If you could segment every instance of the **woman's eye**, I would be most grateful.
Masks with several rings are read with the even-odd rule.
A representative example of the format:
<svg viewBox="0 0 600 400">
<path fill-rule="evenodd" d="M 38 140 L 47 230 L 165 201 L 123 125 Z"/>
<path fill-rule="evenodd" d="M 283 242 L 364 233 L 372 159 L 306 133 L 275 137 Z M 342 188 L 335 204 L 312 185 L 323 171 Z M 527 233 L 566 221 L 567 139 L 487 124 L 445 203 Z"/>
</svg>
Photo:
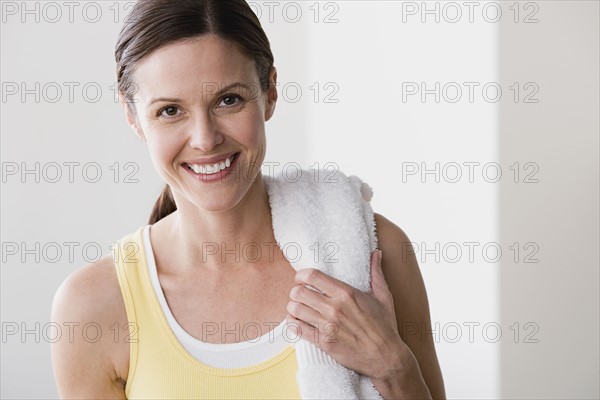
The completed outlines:
<svg viewBox="0 0 600 400">
<path fill-rule="evenodd" d="M 160 117 L 161 116 L 165 116 L 163 117 L 171 118 L 177 116 L 178 112 L 178 108 L 175 106 L 169 106 L 164 108 L 159 112 Z"/>
<path fill-rule="evenodd" d="M 244 100 L 238 95 L 230 94 L 232 95 L 227 95 L 221 98 L 221 104 L 227 107 L 235 106 L 236 105 L 242 101 Z"/>
</svg>

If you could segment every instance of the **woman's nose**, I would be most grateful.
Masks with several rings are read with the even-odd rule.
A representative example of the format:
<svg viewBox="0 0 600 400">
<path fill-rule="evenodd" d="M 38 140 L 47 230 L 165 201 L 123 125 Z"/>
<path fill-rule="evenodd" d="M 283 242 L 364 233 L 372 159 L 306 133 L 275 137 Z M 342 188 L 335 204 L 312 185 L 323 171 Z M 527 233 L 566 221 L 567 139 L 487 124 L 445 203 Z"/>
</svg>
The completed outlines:
<svg viewBox="0 0 600 400">
<path fill-rule="evenodd" d="M 194 121 L 189 127 L 189 145 L 204 152 L 208 152 L 218 145 L 223 143 L 224 137 L 220 132 L 213 118 L 209 115 L 198 115 L 194 120 Z"/>
</svg>

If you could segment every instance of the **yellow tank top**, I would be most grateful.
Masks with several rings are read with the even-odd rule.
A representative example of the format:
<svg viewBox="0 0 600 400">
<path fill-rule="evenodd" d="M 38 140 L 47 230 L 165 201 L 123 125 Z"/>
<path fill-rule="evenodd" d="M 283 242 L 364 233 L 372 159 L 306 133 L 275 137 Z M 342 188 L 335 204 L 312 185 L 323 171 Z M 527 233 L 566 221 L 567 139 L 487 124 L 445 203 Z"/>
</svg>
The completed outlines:
<svg viewBox="0 0 600 400">
<path fill-rule="evenodd" d="M 300 394 L 296 381 L 297 363 L 293 346 L 289 345 L 281 353 L 270 359 L 253 366 L 231 369 L 216 368 L 202 363 L 191 355 L 177 339 L 170 327 L 160 305 L 151 283 L 143 241 L 143 227 L 123 238 L 115 245 L 113 252 L 118 278 L 126 309 L 129 324 L 130 360 L 125 392 L 127 399 L 300 399 Z"/>
</svg>

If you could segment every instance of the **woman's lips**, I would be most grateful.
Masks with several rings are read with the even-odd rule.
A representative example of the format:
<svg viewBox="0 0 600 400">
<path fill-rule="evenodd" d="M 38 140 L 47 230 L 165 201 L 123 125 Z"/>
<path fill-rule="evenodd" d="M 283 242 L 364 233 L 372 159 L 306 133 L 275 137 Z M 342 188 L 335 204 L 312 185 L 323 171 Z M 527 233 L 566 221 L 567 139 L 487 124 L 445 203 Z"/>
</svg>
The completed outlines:
<svg viewBox="0 0 600 400">
<path fill-rule="evenodd" d="M 204 182 L 212 182 L 224 180 L 224 178 L 230 174 L 235 168 L 240 153 L 233 153 L 232 158 L 221 158 L 221 162 L 217 163 L 200 165 L 196 164 L 183 163 L 182 167 L 195 178 Z M 217 172 L 213 172 L 215 168 L 219 170 Z"/>
<path fill-rule="evenodd" d="M 238 152 L 229 152 L 231 153 L 226 153 L 210 157 L 199 158 L 183 162 L 188 164 L 205 165 L 211 165 L 213 164 L 222 162 L 229 158 L 235 154 L 238 154 Z"/>
</svg>

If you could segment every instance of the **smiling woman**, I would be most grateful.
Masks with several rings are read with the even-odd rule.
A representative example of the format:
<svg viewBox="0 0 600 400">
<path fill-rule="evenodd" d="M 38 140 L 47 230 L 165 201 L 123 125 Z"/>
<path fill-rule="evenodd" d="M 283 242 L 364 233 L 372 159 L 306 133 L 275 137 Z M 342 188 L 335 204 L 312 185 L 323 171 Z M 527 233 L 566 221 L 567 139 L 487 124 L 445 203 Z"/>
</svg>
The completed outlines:
<svg viewBox="0 0 600 400">
<path fill-rule="evenodd" d="M 237 45 L 212 33 L 176 42 L 160 48 L 138 61 L 135 70 L 136 92 L 132 101 L 127 101 L 126 113 L 128 121 L 138 136 L 147 142 L 153 164 L 167 184 L 166 190 L 170 190 L 177 207 L 209 210 L 230 209 L 240 202 L 253 185 L 264 159 L 266 148 L 264 124 L 273 114 L 277 97 L 275 89 L 276 71 L 272 67 L 269 78 L 272 83 L 268 91 L 258 90 L 260 83 L 254 61 L 239 51 Z M 247 179 L 238 179 L 231 173 L 236 170 L 245 170 Z M 208 190 L 205 186 L 210 183 L 219 183 Z M 221 169 L 220 164 L 230 162 L 229 167 Z M 173 79 L 180 76 L 189 77 L 185 79 Z M 214 90 L 215 86 L 223 86 L 220 90 Z M 156 218 L 166 216 L 166 212 Z"/>
<path fill-rule="evenodd" d="M 64 398 L 315 398 L 345 397 L 364 398 L 445 398 L 444 387 L 433 343 L 426 293 L 414 255 L 406 251 L 408 238 L 396 225 L 370 210 L 370 187 L 355 177 L 338 176 L 332 182 L 304 179 L 286 183 L 267 181 L 260 171 L 266 154 L 265 122 L 272 118 L 277 101 L 277 75 L 268 39 L 248 4 L 242 0 L 146 0 L 136 3 L 115 48 L 120 97 L 128 124 L 146 144 L 155 169 L 167 185 L 151 213 L 149 224 L 120 240 L 113 253 L 75 272 L 60 286 L 53 304 L 53 319 L 56 323 L 91 322 L 106 330 L 129 329 L 130 340 L 118 343 L 105 336 L 93 342 L 82 339 L 67 343 L 61 340 L 53 344 L 53 364 L 60 395 Z M 296 245 L 314 233 L 317 225 L 341 240 L 331 243 L 338 247 L 345 268 L 328 269 L 333 261 L 297 264 L 277 239 L 290 232 Z M 418 337 L 400 337 L 406 323 L 424 330 Z M 287 327 L 296 334 L 299 343 L 290 343 Z"/>
</svg>

